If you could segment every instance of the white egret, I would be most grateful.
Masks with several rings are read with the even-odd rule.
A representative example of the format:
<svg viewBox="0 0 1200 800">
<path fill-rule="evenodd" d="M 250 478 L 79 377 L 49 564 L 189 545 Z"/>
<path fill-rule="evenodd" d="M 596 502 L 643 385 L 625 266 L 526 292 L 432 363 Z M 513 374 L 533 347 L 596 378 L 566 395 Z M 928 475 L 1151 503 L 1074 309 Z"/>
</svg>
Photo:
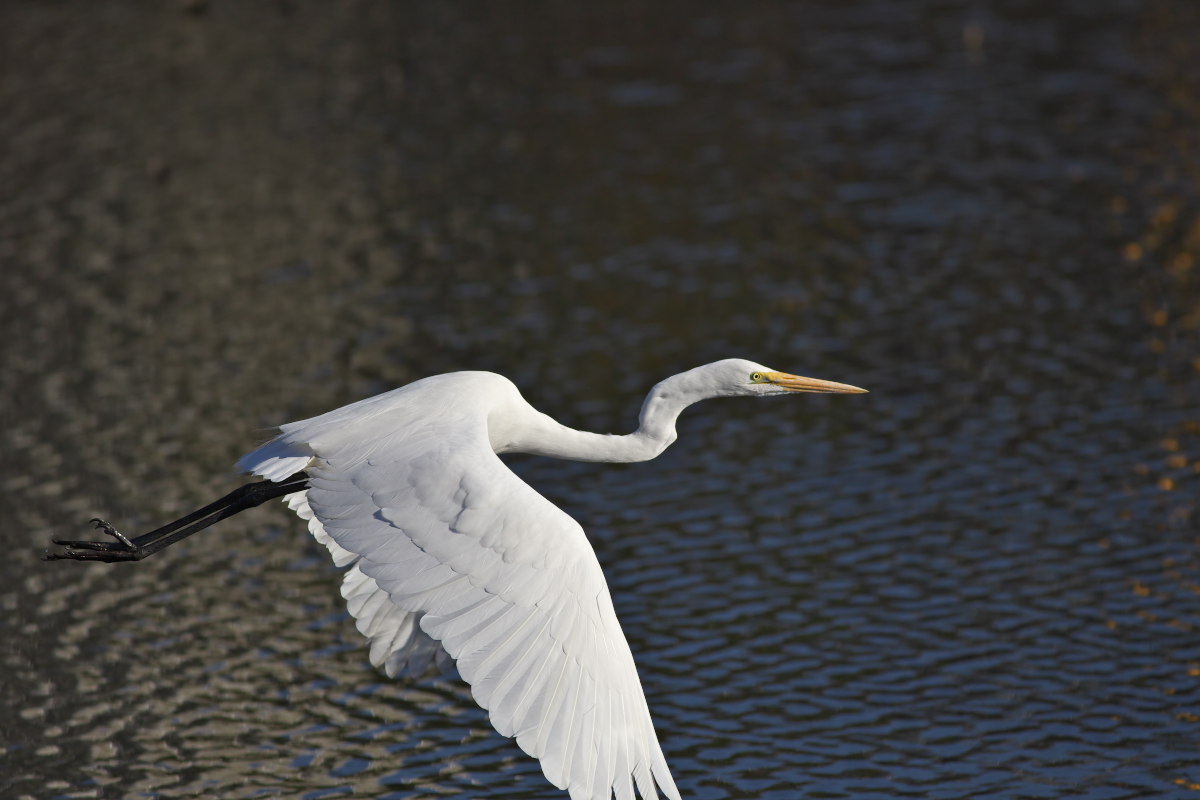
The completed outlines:
<svg viewBox="0 0 1200 800">
<path fill-rule="evenodd" d="M 116 541 L 53 541 L 62 547 L 45 558 L 102 561 L 139 560 L 236 512 L 281 495 L 346 572 L 341 590 L 360 631 L 370 639 L 370 661 L 391 676 L 418 670 L 432 658 L 451 657 L 496 729 L 540 761 L 545 777 L 576 800 L 633 799 L 635 789 L 644 798 L 680 798 L 659 745 L 628 644 L 619 625 L 599 563 L 580 525 L 511 472 L 496 454 L 528 453 L 582 461 L 632 462 L 653 459 L 676 439 L 675 423 L 682 410 L 701 399 L 723 396 L 763 396 L 801 392 L 860 393 L 857 387 L 777 372 L 747 360 L 729 358 L 679 374 L 658 383 L 644 400 L 636 433 L 607 436 L 571 429 L 532 408 L 508 379 L 485 371 L 436 375 L 304 421 L 282 425 L 278 436 L 239 460 L 241 469 L 264 478 L 162 528 L 129 540 L 101 519 L 94 522 Z"/>
</svg>

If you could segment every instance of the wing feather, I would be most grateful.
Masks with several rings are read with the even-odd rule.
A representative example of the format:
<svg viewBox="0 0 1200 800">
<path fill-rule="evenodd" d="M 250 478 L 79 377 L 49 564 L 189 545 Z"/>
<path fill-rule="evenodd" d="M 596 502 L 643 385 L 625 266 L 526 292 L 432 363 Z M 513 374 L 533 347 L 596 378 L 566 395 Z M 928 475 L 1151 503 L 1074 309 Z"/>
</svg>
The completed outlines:
<svg viewBox="0 0 1200 800">
<path fill-rule="evenodd" d="M 616 697 L 617 715 L 619 722 L 619 728 L 624 735 L 617 737 L 617 742 L 615 748 L 617 758 L 614 769 L 614 792 L 617 800 L 634 800 L 633 786 L 630 777 L 632 767 L 629 757 L 629 722 L 625 700 L 627 700 L 623 694 Z"/>
<path fill-rule="evenodd" d="M 490 595 L 470 614 L 463 614 L 453 618 L 433 620 L 430 624 L 438 626 L 435 633 L 444 648 L 453 656 L 461 652 L 463 646 L 466 642 L 483 635 L 485 631 L 497 624 L 516 607 L 506 603 L 497 595 Z"/>
<path fill-rule="evenodd" d="M 538 685 L 541 673 L 548 660 L 542 644 L 550 620 L 543 620 L 542 625 L 535 633 L 524 638 L 518 652 L 514 652 L 506 672 L 496 683 L 492 693 L 491 713 L 498 725 L 503 722 L 505 728 L 515 731 L 519 730 L 519 717 L 523 702 L 532 687 Z"/>
<path fill-rule="evenodd" d="M 339 564 L 354 563 L 344 579 L 343 594 L 361 632 L 371 640 L 371 662 L 393 674 L 427 663 L 436 655 L 452 657 L 496 729 L 541 761 L 545 777 L 576 800 L 634 800 L 634 785 L 643 798 L 679 798 L 655 734 L 631 654 L 594 552 L 578 524 L 509 471 L 490 448 L 484 421 L 470 415 L 382 427 L 389 410 L 378 402 L 362 407 L 379 423 L 366 429 L 345 410 L 284 427 L 282 436 L 242 460 L 248 470 L 283 478 L 287 467 L 296 465 L 310 474 L 309 488 L 284 498 Z"/>
</svg>

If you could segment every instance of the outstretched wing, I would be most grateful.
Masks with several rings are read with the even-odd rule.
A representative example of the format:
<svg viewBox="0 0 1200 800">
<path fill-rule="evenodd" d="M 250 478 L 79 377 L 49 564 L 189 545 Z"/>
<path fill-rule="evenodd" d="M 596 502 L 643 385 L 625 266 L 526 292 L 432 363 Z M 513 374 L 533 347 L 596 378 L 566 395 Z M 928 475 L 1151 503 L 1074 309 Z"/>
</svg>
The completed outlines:
<svg viewBox="0 0 1200 800">
<path fill-rule="evenodd" d="M 394 675 L 436 641 L 453 659 L 495 728 L 541 762 L 546 779 L 578 800 L 632 799 L 635 785 L 643 798 L 657 798 L 655 783 L 672 800 L 680 799 L 657 740 L 629 647 L 620 628 L 600 566 L 579 524 L 509 471 L 490 448 L 483 420 L 461 417 L 418 432 L 407 426 L 370 440 L 326 436 L 327 441 L 302 441 L 302 431 L 285 426 L 284 435 L 242 460 L 245 469 L 276 479 L 303 468 L 310 476 L 310 488 L 287 499 L 341 564 L 354 562 L 342 589 L 362 631 L 372 639 L 372 661 Z"/>
</svg>

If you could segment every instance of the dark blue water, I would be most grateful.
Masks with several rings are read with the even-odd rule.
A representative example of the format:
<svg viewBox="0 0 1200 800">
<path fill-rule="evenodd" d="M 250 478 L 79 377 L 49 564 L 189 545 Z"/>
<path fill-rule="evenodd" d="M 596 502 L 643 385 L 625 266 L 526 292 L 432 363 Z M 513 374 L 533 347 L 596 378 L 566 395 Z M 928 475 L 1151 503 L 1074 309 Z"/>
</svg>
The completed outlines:
<svg viewBox="0 0 1200 800">
<path fill-rule="evenodd" d="M 686 798 L 1185 798 L 1200 790 L 1200 580 L 1195 492 L 1200 460 L 1200 61 L 1198 8 L 1180 3 L 654 4 L 595 12 L 567 6 L 243 5 L 217 3 L 153 6 L 12 4 L 0 12 L 7 52 L 1 68 L 0 295 L 3 565 L 0 569 L 0 795 L 17 798 L 563 797 L 450 679 L 392 682 L 373 671 L 337 591 L 338 572 L 283 508 L 257 509 L 139 565 L 43 564 L 36 559 L 49 535 L 80 534 L 95 513 L 131 530 L 159 524 L 236 486 L 229 465 L 277 425 L 440 371 L 487 368 L 509 375 L 537 407 L 578 428 L 628 432 L 646 389 L 666 375 L 728 355 L 870 388 L 869 396 L 712 401 L 686 411 L 677 444 L 656 461 L 637 465 L 570 464 L 513 456 L 512 467 L 584 524 L 603 564 L 675 778 Z"/>
</svg>

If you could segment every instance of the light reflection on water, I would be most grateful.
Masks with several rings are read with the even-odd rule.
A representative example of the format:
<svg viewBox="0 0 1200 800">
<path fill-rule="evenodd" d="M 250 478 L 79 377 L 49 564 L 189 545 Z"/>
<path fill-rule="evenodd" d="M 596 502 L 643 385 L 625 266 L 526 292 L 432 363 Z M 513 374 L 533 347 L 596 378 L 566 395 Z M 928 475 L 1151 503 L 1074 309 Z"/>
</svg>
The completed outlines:
<svg viewBox="0 0 1200 800">
<path fill-rule="evenodd" d="M 978 14 L 974 7 L 807 4 L 694 14 L 667 3 L 619 23 L 548 11 L 534 19 L 468 18 L 462 10 L 257 10 L 220 7 L 193 19 L 96 12 L 104 38 L 48 7 L 14 13 L 22 28 L 63 45 L 16 59 L 20 102 L 0 124 L 21 146 L 0 167 L 24 192 L 3 202 L 0 255 L 29 269 L 3 272 L 4 524 L 11 550 L 4 564 L 0 793 L 7 797 L 559 797 L 531 760 L 492 731 L 457 681 L 390 682 L 370 669 L 325 557 L 280 508 L 256 511 L 137 567 L 37 564 L 37 547 L 95 513 L 144 528 L 228 490 L 228 464 L 276 425 L 436 371 L 479 367 L 509 374 L 539 408 L 579 428 L 628 431 L 647 387 L 670 373 L 731 354 L 872 389 L 866 397 L 704 403 L 684 414 L 679 443 L 654 463 L 604 466 L 511 458 L 513 468 L 585 524 L 606 571 L 677 781 L 687 797 L 1162 797 L 1197 782 L 1200 572 L 1195 554 L 1196 346 L 1197 183 L 1182 156 L 1197 144 L 1193 27 L 1157 6 Z M 135 42 L 158 43 L 132 61 L 111 57 Z"/>
</svg>

